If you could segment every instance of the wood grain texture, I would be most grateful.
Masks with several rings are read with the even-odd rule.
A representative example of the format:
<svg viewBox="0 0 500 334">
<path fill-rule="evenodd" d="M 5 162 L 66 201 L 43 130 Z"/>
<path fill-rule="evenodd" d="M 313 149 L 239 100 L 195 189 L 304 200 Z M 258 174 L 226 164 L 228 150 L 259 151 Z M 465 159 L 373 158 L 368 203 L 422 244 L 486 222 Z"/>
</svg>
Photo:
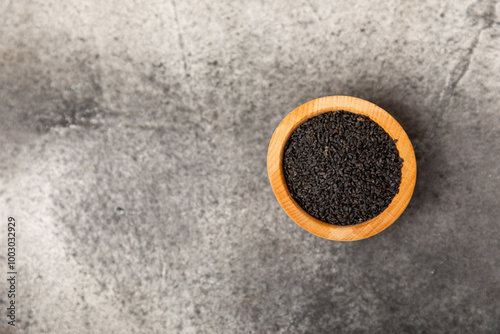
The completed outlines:
<svg viewBox="0 0 500 334">
<path fill-rule="evenodd" d="M 285 117 L 275 130 L 269 146 L 267 159 L 269 179 L 274 193 L 285 212 L 299 225 L 306 230 L 318 236 L 331 240 L 350 241 L 363 239 L 375 235 L 388 227 L 402 214 L 409 202 L 415 186 L 416 178 L 416 162 L 413 147 L 406 133 L 397 121 L 384 110 L 372 103 L 358 98 L 347 96 L 328 96 L 311 101 L 297 108 Z M 282 166 L 284 147 L 292 132 L 307 119 L 322 113 L 337 110 L 343 110 L 368 116 L 377 123 L 394 139 L 398 139 L 396 145 L 400 155 L 404 160 L 400 187 L 398 193 L 387 208 L 376 217 L 363 223 L 350 226 L 342 226 L 332 225 L 321 221 L 307 214 L 292 198 L 286 185 Z"/>
</svg>

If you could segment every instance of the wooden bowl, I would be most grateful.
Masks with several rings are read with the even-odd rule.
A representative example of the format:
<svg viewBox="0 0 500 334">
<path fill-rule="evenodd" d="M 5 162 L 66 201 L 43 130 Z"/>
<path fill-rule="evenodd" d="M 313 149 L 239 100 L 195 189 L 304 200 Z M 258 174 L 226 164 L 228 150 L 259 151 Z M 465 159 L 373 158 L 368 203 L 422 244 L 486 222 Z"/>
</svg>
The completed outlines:
<svg viewBox="0 0 500 334">
<path fill-rule="evenodd" d="M 413 147 L 406 133 L 397 121 L 388 113 L 374 104 L 358 98 L 347 96 L 330 96 L 317 99 L 304 104 L 294 110 L 283 119 L 276 129 L 271 140 L 268 151 L 267 162 L 269 178 L 274 193 L 283 209 L 296 223 L 309 232 L 321 237 L 332 240 L 349 241 L 364 239 L 374 235 L 387 228 L 402 214 L 409 202 L 413 192 L 416 180 L 416 162 Z M 293 131 L 307 119 L 325 112 L 343 110 L 367 116 L 378 124 L 394 139 L 398 140 L 396 144 L 400 157 L 404 159 L 399 193 L 395 196 L 390 204 L 384 211 L 374 218 L 360 224 L 345 226 L 332 225 L 321 221 L 311 216 L 302 209 L 291 196 L 285 181 L 282 165 L 285 145 Z"/>
</svg>

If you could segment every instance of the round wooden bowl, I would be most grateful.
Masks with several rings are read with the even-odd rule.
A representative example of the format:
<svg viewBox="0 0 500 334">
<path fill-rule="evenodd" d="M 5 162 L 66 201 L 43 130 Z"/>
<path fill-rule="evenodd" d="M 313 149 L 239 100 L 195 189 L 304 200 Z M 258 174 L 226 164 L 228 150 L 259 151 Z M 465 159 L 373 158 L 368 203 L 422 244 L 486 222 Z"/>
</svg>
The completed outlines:
<svg viewBox="0 0 500 334">
<path fill-rule="evenodd" d="M 330 96 L 313 100 L 297 108 L 285 117 L 275 130 L 268 149 L 267 164 L 270 182 L 274 193 L 283 209 L 296 223 L 309 232 L 321 237 L 332 240 L 349 241 L 364 239 L 374 235 L 387 228 L 402 214 L 409 202 L 413 192 L 416 180 L 416 162 L 413 147 L 406 133 L 397 121 L 388 113 L 374 104 L 358 98 L 347 96 Z M 402 170 L 401 182 L 398 193 L 387 208 L 376 217 L 360 224 L 345 226 L 334 225 L 323 222 L 309 215 L 297 204 L 291 196 L 285 181 L 282 165 L 285 145 L 293 131 L 307 119 L 325 112 L 343 110 L 367 116 L 378 124 L 394 139 L 398 140 L 396 144 L 400 157 L 404 159 Z"/>
</svg>

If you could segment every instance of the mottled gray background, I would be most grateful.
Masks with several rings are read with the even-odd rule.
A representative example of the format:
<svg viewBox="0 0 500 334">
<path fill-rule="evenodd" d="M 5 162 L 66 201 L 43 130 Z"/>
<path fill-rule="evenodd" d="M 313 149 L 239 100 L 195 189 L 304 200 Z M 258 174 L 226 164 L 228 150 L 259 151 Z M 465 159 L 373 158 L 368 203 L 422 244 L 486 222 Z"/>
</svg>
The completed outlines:
<svg viewBox="0 0 500 334">
<path fill-rule="evenodd" d="M 6 275 L 6 216 L 18 217 L 18 330 L 24 333 L 500 333 L 500 80 L 500 3 L 493 1 L 332 1 L 310 0 L 250 1 L 164 0 L 160 1 L 0 0 L 0 149 L 1 277 Z M 418 163 L 418 179 L 413 199 L 400 219 L 387 230 L 367 240 L 345 243 L 324 240 L 301 229 L 282 211 L 271 190 L 266 171 L 266 151 L 274 129 L 288 112 L 311 99 L 329 95 L 353 95 L 379 104 L 399 120 L 413 141 Z M 6 307 L 6 279 L 1 279 L 0 308 Z M 0 333 L 10 332 L 2 315 Z"/>
</svg>

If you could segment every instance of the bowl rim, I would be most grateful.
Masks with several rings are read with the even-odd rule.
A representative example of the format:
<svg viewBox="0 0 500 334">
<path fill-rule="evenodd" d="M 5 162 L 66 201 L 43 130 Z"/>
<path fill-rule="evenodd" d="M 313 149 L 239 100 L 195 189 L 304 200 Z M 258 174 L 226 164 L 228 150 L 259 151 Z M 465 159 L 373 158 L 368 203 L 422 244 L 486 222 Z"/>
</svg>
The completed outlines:
<svg viewBox="0 0 500 334">
<path fill-rule="evenodd" d="M 411 198 L 415 187 L 417 167 L 414 151 L 410 140 L 403 128 L 390 114 L 378 106 L 368 101 L 356 97 L 339 95 L 322 97 L 308 102 L 298 107 L 287 115 L 276 128 L 269 145 L 267 159 L 268 176 L 275 196 L 283 209 L 293 221 L 312 234 L 331 240 L 346 241 L 358 240 L 370 237 L 382 231 L 391 225 L 403 213 Z M 397 139 L 396 146 L 399 152 L 400 157 L 404 159 L 400 186 L 399 191 L 385 210 L 377 216 L 365 222 L 355 225 L 341 226 L 329 224 L 312 217 L 301 208 L 291 196 L 285 181 L 282 165 L 285 145 L 293 131 L 306 120 L 325 112 L 343 110 L 367 116 L 381 126 L 393 139 Z"/>
</svg>

